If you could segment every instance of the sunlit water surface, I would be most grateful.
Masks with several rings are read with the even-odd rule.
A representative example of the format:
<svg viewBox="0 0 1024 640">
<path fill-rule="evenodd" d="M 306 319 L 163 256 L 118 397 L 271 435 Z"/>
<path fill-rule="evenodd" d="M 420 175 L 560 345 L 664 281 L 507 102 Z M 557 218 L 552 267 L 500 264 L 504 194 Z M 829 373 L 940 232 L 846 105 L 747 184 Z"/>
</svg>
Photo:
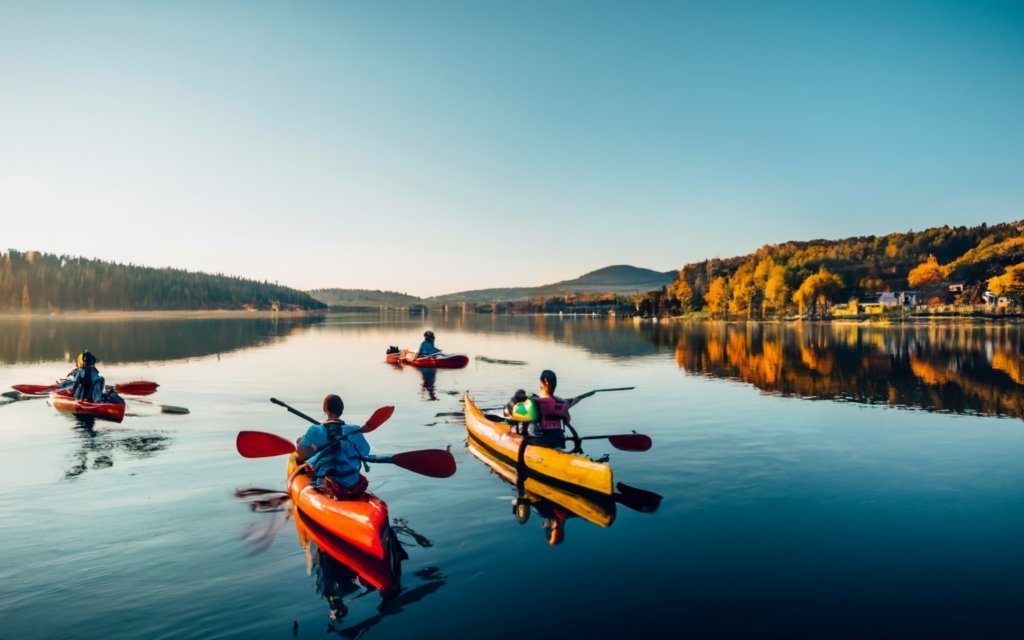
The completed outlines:
<svg viewBox="0 0 1024 640">
<path fill-rule="evenodd" d="M 919 362 L 934 342 L 914 336 L 905 365 L 871 369 L 901 330 L 857 336 L 858 357 L 846 358 L 850 341 L 801 337 L 781 328 L 759 332 L 708 327 L 686 329 L 585 318 L 433 317 L 408 321 L 331 315 L 324 322 L 275 322 L 266 320 L 98 322 L 6 321 L 0 324 L 0 384 L 47 383 L 71 368 L 66 355 L 86 346 L 96 351 L 108 382 L 151 379 L 162 385 L 148 404 L 131 400 L 125 422 L 89 424 L 58 413 L 44 399 L 7 402 L 0 409 L 0 636 L 12 638 L 316 638 L 327 636 L 388 638 L 707 637 L 1022 637 L 1021 597 L 1024 580 L 1024 427 L 1012 406 L 984 417 L 975 402 L 956 410 L 901 401 L 905 397 L 1019 397 L 1021 383 L 1006 371 L 1020 364 L 1019 334 L 999 334 L 994 344 L 1010 345 L 994 387 L 963 379 L 963 357 L 993 361 L 993 348 L 945 337 L 946 349 L 962 356 L 949 378 L 927 380 Z M 315 567 L 311 576 L 293 524 L 281 512 L 257 513 L 234 494 L 240 488 L 284 489 L 284 458 L 243 459 L 235 451 L 235 436 L 242 429 L 267 430 L 294 439 L 306 423 L 267 401 L 273 395 L 314 416 L 325 393 L 341 393 L 349 422 L 359 422 L 381 405 L 395 405 L 394 417 L 368 436 L 376 454 L 452 446 L 459 469 L 450 479 L 427 478 L 388 464 L 370 468 L 371 486 L 407 531 L 402 593 L 392 602 L 357 588 L 343 594 L 345 610 L 333 616 Z M 646 514 L 620 506 L 607 529 L 572 517 L 563 544 L 550 546 L 539 514 L 520 525 L 512 516 L 515 491 L 465 450 L 466 429 L 455 413 L 466 389 L 484 406 L 501 406 L 516 387 L 534 390 L 540 369 L 556 369 L 563 396 L 600 388 L 635 386 L 631 391 L 599 393 L 573 408 L 574 423 L 582 435 L 641 432 L 654 438 L 648 453 L 620 452 L 601 440 L 587 443 L 589 455 L 610 454 L 616 480 L 663 495 L 658 511 Z M 441 348 L 471 356 L 467 369 L 437 371 L 435 379 L 383 363 L 388 345 L 414 347 L 426 327 L 435 329 Z M 867 376 L 846 390 L 834 388 L 847 360 Z M 161 413 L 159 404 L 187 407 L 188 415 Z M 837 393 L 805 393 L 804 379 Z M 917 378 L 896 380 L 902 368 Z"/>
</svg>

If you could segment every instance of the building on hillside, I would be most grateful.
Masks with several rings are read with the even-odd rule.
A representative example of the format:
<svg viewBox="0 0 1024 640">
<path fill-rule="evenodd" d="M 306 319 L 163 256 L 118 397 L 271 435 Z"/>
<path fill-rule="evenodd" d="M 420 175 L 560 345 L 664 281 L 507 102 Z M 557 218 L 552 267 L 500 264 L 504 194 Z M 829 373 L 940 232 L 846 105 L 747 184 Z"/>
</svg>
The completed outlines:
<svg viewBox="0 0 1024 640">
<path fill-rule="evenodd" d="M 895 292 L 887 291 L 879 294 L 878 303 L 880 306 L 889 308 L 898 307 L 907 308 L 917 306 L 917 291 L 905 291 Z"/>
</svg>

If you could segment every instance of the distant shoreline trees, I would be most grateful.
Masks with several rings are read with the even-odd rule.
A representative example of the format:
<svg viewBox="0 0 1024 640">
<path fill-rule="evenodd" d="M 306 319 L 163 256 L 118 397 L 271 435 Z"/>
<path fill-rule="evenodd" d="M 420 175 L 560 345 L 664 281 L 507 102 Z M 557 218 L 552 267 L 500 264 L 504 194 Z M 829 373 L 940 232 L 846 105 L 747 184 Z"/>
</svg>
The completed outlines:
<svg viewBox="0 0 1024 640">
<path fill-rule="evenodd" d="M 881 236 L 854 237 L 841 240 L 816 240 L 763 246 L 752 254 L 725 259 L 715 258 L 683 266 L 673 284 L 647 294 L 640 305 L 654 315 L 701 314 L 717 318 L 748 319 L 791 317 L 821 317 L 828 314 L 831 305 L 852 300 L 876 300 L 881 293 L 920 289 L 925 303 L 975 305 L 983 303 L 985 291 L 1024 300 L 1024 225 L 1020 222 L 972 227 L 940 227 Z"/>
<path fill-rule="evenodd" d="M 326 305 L 301 291 L 266 282 L 166 268 L 154 268 L 112 263 L 99 260 L 34 252 L 22 252 L 12 249 L 0 255 L 0 312 L 110 311 L 191 310 L 306 310 L 325 309 Z"/>
</svg>

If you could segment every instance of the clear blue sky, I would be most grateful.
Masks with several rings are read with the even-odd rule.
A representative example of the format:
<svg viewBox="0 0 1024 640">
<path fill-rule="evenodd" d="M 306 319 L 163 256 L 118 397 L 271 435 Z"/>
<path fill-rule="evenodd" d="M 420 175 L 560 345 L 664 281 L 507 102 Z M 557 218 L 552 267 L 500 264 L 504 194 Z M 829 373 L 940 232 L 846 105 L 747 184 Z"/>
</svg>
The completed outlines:
<svg viewBox="0 0 1024 640">
<path fill-rule="evenodd" d="M 167 266 L 269 280 L 303 289 L 326 287 L 385 289 L 425 296 L 469 289 L 550 283 L 615 263 L 668 271 L 697 260 L 746 254 L 766 243 L 1024 219 L 1024 2 L 952 1 L 511 1 L 321 2 L 281 1 L 0 1 L 0 247 L 76 255 L 150 266 Z"/>
</svg>

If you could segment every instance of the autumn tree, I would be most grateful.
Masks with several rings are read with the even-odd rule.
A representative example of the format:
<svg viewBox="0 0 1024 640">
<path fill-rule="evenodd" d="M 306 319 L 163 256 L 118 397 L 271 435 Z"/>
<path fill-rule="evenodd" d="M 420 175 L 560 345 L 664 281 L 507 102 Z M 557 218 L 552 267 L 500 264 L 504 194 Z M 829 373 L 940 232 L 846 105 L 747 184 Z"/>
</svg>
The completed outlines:
<svg viewBox="0 0 1024 640">
<path fill-rule="evenodd" d="M 988 284 L 989 288 L 994 294 L 1002 296 L 1004 295 L 1019 298 L 1024 298 L 1024 263 L 1009 266 L 1002 275 L 993 277 L 988 280 Z"/>
<path fill-rule="evenodd" d="M 709 312 L 713 315 L 721 314 L 725 311 L 728 300 L 728 296 L 729 288 L 727 279 L 723 276 L 718 276 L 712 280 L 705 295 L 704 300 Z"/>
<path fill-rule="evenodd" d="M 798 306 L 799 312 L 802 316 L 809 306 L 813 316 L 824 312 L 831 297 L 843 289 L 844 284 L 840 277 L 821 266 L 818 272 L 807 277 L 793 295 L 792 299 Z"/>
<path fill-rule="evenodd" d="M 782 312 L 790 298 L 790 287 L 786 281 L 786 276 L 785 267 L 778 265 L 772 268 L 764 286 L 764 298 L 763 302 L 764 308 L 763 314 L 767 315 L 769 311 Z"/>
<path fill-rule="evenodd" d="M 907 278 L 909 287 L 913 289 L 937 285 L 944 281 L 947 277 L 947 269 L 940 265 L 934 255 L 929 255 L 927 260 L 910 270 Z"/>
</svg>

